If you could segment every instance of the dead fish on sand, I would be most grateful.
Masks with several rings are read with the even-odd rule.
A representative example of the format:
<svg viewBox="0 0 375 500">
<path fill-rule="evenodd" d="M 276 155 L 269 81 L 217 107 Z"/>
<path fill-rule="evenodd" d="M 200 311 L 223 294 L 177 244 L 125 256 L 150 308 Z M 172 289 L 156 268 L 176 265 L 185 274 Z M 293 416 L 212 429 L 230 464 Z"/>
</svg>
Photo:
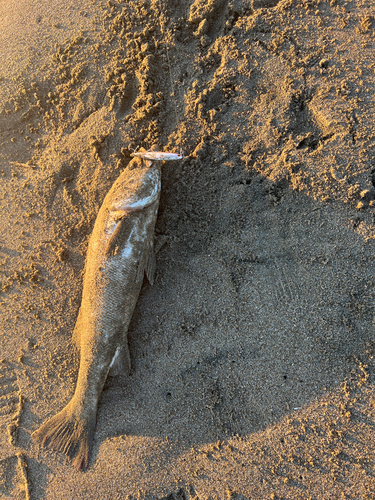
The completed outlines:
<svg viewBox="0 0 375 500">
<path fill-rule="evenodd" d="M 155 257 L 153 248 L 154 232 L 161 190 L 161 170 L 160 161 L 180 159 L 181 155 L 151 151 L 138 151 L 127 168 L 118 178 L 105 198 L 97 217 L 89 243 L 87 254 L 81 306 L 73 335 L 80 351 L 80 364 L 76 389 L 72 399 L 63 410 L 40 427 L 32 436 L 36 442 L 67 454 L 77 469 L 87 469 L 95 428 L 98 402 L 108 374 L 115 375 L 121 371 L 129 374 L 130 360 L 127 339 L 128 328 L 139 294 L 145 272 L 152 285 L 155 268 Z"/>
</svg>

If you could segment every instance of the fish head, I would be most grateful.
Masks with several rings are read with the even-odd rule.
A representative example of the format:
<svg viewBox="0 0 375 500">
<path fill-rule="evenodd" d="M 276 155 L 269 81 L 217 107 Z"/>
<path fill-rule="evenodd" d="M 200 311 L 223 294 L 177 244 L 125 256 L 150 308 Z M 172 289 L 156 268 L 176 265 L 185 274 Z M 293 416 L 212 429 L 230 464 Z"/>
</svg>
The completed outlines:
<svg viewBox="0 0 375 500">
<path fill-rule="evenodd" d="M 155 201 L 159 199 L 161 188 L 161 162 L 146 161 L 141 157 L 135 156 L 129 163 L 127 167 L 115 182 L 106 198 L 106 202 L 110 212 L 124 211 L 128 213 L 139 210 L 151 204 Z"/>
</svg>

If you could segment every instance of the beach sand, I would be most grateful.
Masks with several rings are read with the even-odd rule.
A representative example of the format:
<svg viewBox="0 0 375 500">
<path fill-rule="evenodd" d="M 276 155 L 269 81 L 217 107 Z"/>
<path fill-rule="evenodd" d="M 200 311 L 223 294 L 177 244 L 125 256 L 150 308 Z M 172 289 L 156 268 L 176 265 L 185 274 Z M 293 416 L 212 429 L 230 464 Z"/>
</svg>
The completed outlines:
<svg viewBox="0 0 375 500">
<path fill-rule="evenodd" d="M 104 2 L 91 0 L 58 2 L 13 0 L 12 5 L 0 1 L 0 481 L 0 499 L 134 499 L 147 500 L 370 499 L 375 497 L 375 372 L 374 368 L 375 282 L 375 21 L 372 1 L 225 0 Z M 132 365 L 130 377 L 110 377 L 100 400 L 92 457 L 87 473 L 74 470 L 65 455 L 35 446 L 30 434 L 67 404 L 73 394 L 80 360 L 71 337 L 80 304 L 86 249 L 95 219 L 106 193 L 130 160 L 131 148 L 153 146 L 185 154 L 184 161 L 164 163 L 161 201 L 156 228 L 157 272 L 153 287 L 145 280 L 128 334 Z"/>
</svg>

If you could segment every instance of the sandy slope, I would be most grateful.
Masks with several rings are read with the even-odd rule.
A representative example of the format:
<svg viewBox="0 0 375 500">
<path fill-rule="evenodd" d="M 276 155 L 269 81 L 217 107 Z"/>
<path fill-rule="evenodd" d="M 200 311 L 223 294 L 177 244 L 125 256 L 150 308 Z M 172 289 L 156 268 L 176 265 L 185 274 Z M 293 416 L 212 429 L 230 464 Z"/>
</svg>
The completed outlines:
<svg viewBox="0 0 375 500">
<path fill-rule="evenodd" d="M 40 2 L 10 9 L 0 3 L 2 13 L 0 121 L 1 225 L 0 229 L 1 383 L 0 498 L 103 498 L 245 499 L 372 498 L 374 494 L 374 301 L 375 173 L 374 133 L 375 27 L 371 1 L 259 1 L 197 1 L 178 6 L 173 2 L 158 2 L 63 4 Z M 128 335 L 133 367 L 130 379 L 109 379 L 100 404 L 91 466 L 86 474 L 76 473 L 62 455 L 36 448 L 29 434 L 66 404 L 73 394 L 79 359 L 70 340 L 79 306 L 87 241 L 104 195 L 130 159 L 130 147 L 149 147 L 156 142 L 164 149 L 183 150 L 187 157 L 183 162 L 163 166 L 163 191 L 156 232 L 158 273 L 153 288 L 145 281 Z M 38 49 L 26 64 L 27 46 Z M 171 65 L 173 88 L 170 83 L 166 44 Z"/>
</svg>

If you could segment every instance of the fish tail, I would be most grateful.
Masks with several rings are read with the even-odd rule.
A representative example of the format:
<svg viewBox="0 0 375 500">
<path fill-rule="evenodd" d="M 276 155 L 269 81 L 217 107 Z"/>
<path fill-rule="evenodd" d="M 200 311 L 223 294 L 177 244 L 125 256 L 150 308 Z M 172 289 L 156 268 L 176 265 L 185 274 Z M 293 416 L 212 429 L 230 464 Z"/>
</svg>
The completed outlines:
<svg viewBox="0 0 375 500">
<path fill-rule="evenodd" d="M 96 413 L 90 418 L 83 418 L 76 414 L 78 413 L 71 410 L 69 403 L 62 411 L 50 419 L 31 435 L 36 443 L 54 450 L 64 452 L 72 461 L 72 465 L 79 470 L 84 470 L 88 468 L 94 433 L 96 422 Z"/>
</svg>

